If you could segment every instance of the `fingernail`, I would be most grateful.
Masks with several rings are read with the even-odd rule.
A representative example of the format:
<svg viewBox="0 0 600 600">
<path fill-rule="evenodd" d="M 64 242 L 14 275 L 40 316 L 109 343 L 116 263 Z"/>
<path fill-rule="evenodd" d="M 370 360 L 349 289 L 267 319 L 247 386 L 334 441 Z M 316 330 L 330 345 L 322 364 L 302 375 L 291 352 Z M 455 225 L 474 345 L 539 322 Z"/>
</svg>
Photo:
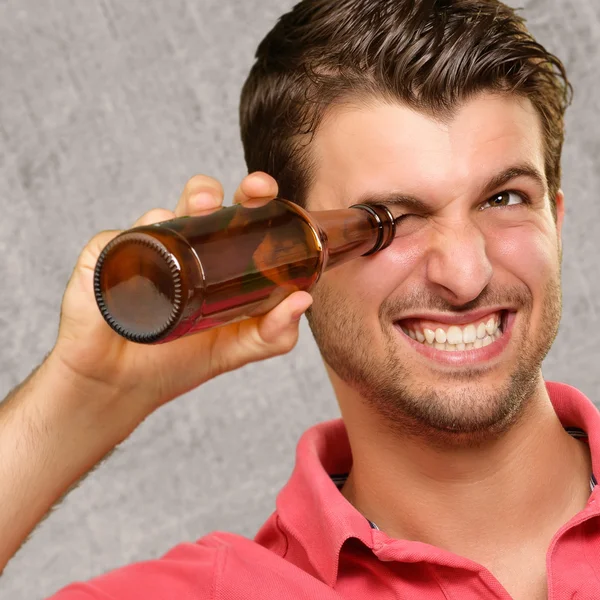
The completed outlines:
<svg viewBox="0 0 600 600">
<path fill-rule="evenodd" d="M 292 322 L 296 322 L 300 320 L 304 313 L 304 311 L 300 311 L 292 314 L 291 319 Z"/>
<path fill-rule="evenodd" d="M 211 208 L 217 206 L 219 202 L 215 196 L 209 192 L 201 192 L 196 195 L 192 197 L 191 202 L 192 208 L 196 209 Z"/>
</svg>

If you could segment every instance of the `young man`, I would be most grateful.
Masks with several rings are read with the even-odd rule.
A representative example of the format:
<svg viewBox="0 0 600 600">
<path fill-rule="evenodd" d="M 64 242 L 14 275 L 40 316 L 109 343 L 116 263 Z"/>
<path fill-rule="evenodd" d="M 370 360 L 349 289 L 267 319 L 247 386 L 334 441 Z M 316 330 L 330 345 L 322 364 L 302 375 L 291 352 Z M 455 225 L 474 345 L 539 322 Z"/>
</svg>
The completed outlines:
<svg viewBox="0 0 600 600">
<path fill-rule="evenodd" d="M 592 403 L 574 388 L 542 381 L 541 364 L 555 337 L 561 313 L 560 268 L 564 201 L 560 186 L 560 157 L 569 87 L 561 63 L 534 41 L 512 10 L 494 0 L 305 0 L 283 17 L 258 48 L 257 58 L 241 97 L 242 132 L 249 172 L 234 200 L 283 195 L 317 211 L 369 201 L 385 202 L 402 219 L 396 241 L 382 253 L 353 261 L 325 274 L 311 293 L 295 292 L 267 315 L 156 347 L 136 346 L 116 336 L 101 318 L 93 299 L 92 272 L 99 251 L 117 232 L 100 233 L 84 250 L 65 294 L 58 340 L 45 362 L 3 405 L 0 417 L 2 566 L 57 499 L 156 408 L 218 374 L 291 349 L 297 338 L 297 321 L 311 303 L 307 316 L 327 367 L 344 419 L 312 427 L 299 442 L 296 470 L 277 499 L 277 509 L 253 541 L 221 532 L 175 548 L 162 559 L 128 566 L 84 584 L 73 584 L 56 595 L 57 600 L 197 598 L 333 598 L 522 599 L 600 598 L 600 514 L 593 470 L 600 457 L 600 418 Z M 174 213 L 155 209 L 137 222 L 150 223 L 220 205 L 223 191 L 217 181 L 200 175 L 190 181 Z"/>
</svg>

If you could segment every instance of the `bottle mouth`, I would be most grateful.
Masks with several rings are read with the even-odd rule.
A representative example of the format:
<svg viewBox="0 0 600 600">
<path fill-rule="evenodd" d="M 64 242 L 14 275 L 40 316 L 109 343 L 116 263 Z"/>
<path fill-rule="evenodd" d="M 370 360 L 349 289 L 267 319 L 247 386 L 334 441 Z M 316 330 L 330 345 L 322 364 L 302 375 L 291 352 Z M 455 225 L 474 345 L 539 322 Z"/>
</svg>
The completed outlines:
<svg viewBox="0 0 600 600">
<path fill-rule="evenodd" d="M 128 232 L 118 236 L 104 248 L 97 261 L 94 276 L 94 291 L 99 310 L 111 328 L 124 338 L 137 343 L 152 343 L 158 341 L 171 331 L 180 319 L 183 308 L 181 270 L 179 263 L 169 250 L 155 238 L 147 234 Z"/>
<path fill-rule="evenodd" d="M 388 247 L 392 242 L 396 235 L 396 221 L 388 208 L 382 204 L 355 204 L 350 208 L 359 208 L 367 211 L 372 215 L 378 228 L 378 237 L 376 242 L 372 248 L 362 256 L 368 256 Z"/>
</svg>

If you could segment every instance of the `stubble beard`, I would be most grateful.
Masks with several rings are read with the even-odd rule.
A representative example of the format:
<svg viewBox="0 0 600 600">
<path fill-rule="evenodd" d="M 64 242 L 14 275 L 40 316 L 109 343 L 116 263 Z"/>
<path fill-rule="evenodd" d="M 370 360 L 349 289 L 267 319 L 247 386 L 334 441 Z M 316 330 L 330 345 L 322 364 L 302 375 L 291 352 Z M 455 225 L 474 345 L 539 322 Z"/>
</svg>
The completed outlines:
<svg viewBox="0 0 600 600">
<path fill-rule="evenodd" d="M 403 357 L 397 339 L 398 334 L 392 322 L 393 316 L 424 307 L 452 312 L 452 308 L 439 298 L 415 296 L 398 301 L 388 301 L 381 305 L 379 312 L 379 331 L 370 330 L 357 306 L 337 291 L 328 287 L 324 280 L 313 292 L 314 302 L 307 315 L 311 329 L 324 361 L 344 382 L 358 392 L 366 404 L 380 415 L 387 427 L 404 435 L 426 438 L 428 442 L 442 446 L 476 446 L 496 438 L 513 426 L 526 412 L 527 407 L 541 381 L 541 365 L 557 334 L 562 308 L 559 271 L 547 283 L 544 292 L 540 323 L 535 329 L 531 329 L 532 296 L 526 287 L 503 288 L 494 293 L 485 290 L 468 308 L 507 304 L 518 307 L 519 330 L 510 342 L 519 345 L 519 355 L 514 367 L 503 382 L 484 385 L 486 367 L 461 368 L 452 373 L 438 373 L 434 382 L 430 383 L 411 374 L 410 358 Z"/>
</svg>

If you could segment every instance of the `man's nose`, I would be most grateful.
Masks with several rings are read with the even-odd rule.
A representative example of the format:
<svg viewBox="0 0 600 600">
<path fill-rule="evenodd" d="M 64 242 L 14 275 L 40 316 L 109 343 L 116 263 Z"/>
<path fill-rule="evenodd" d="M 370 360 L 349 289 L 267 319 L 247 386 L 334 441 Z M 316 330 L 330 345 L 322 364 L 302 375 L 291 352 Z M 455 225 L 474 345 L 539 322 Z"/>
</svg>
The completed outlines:
<svg viewBox="0 0 600 600">
<path fill-rule="evenodd" d="M 491 280 L 493 269 L 486 252 L 486 240 L 481 230 L 467 218 L 437 226 L 431 233 L 432 237 L 427 259 L 427 275 L 429 282 L 435 286 L 436 292 L 441 295 L 449 302 L 457 306 L 465 304 L 477 298 Z"/>
</svg>

